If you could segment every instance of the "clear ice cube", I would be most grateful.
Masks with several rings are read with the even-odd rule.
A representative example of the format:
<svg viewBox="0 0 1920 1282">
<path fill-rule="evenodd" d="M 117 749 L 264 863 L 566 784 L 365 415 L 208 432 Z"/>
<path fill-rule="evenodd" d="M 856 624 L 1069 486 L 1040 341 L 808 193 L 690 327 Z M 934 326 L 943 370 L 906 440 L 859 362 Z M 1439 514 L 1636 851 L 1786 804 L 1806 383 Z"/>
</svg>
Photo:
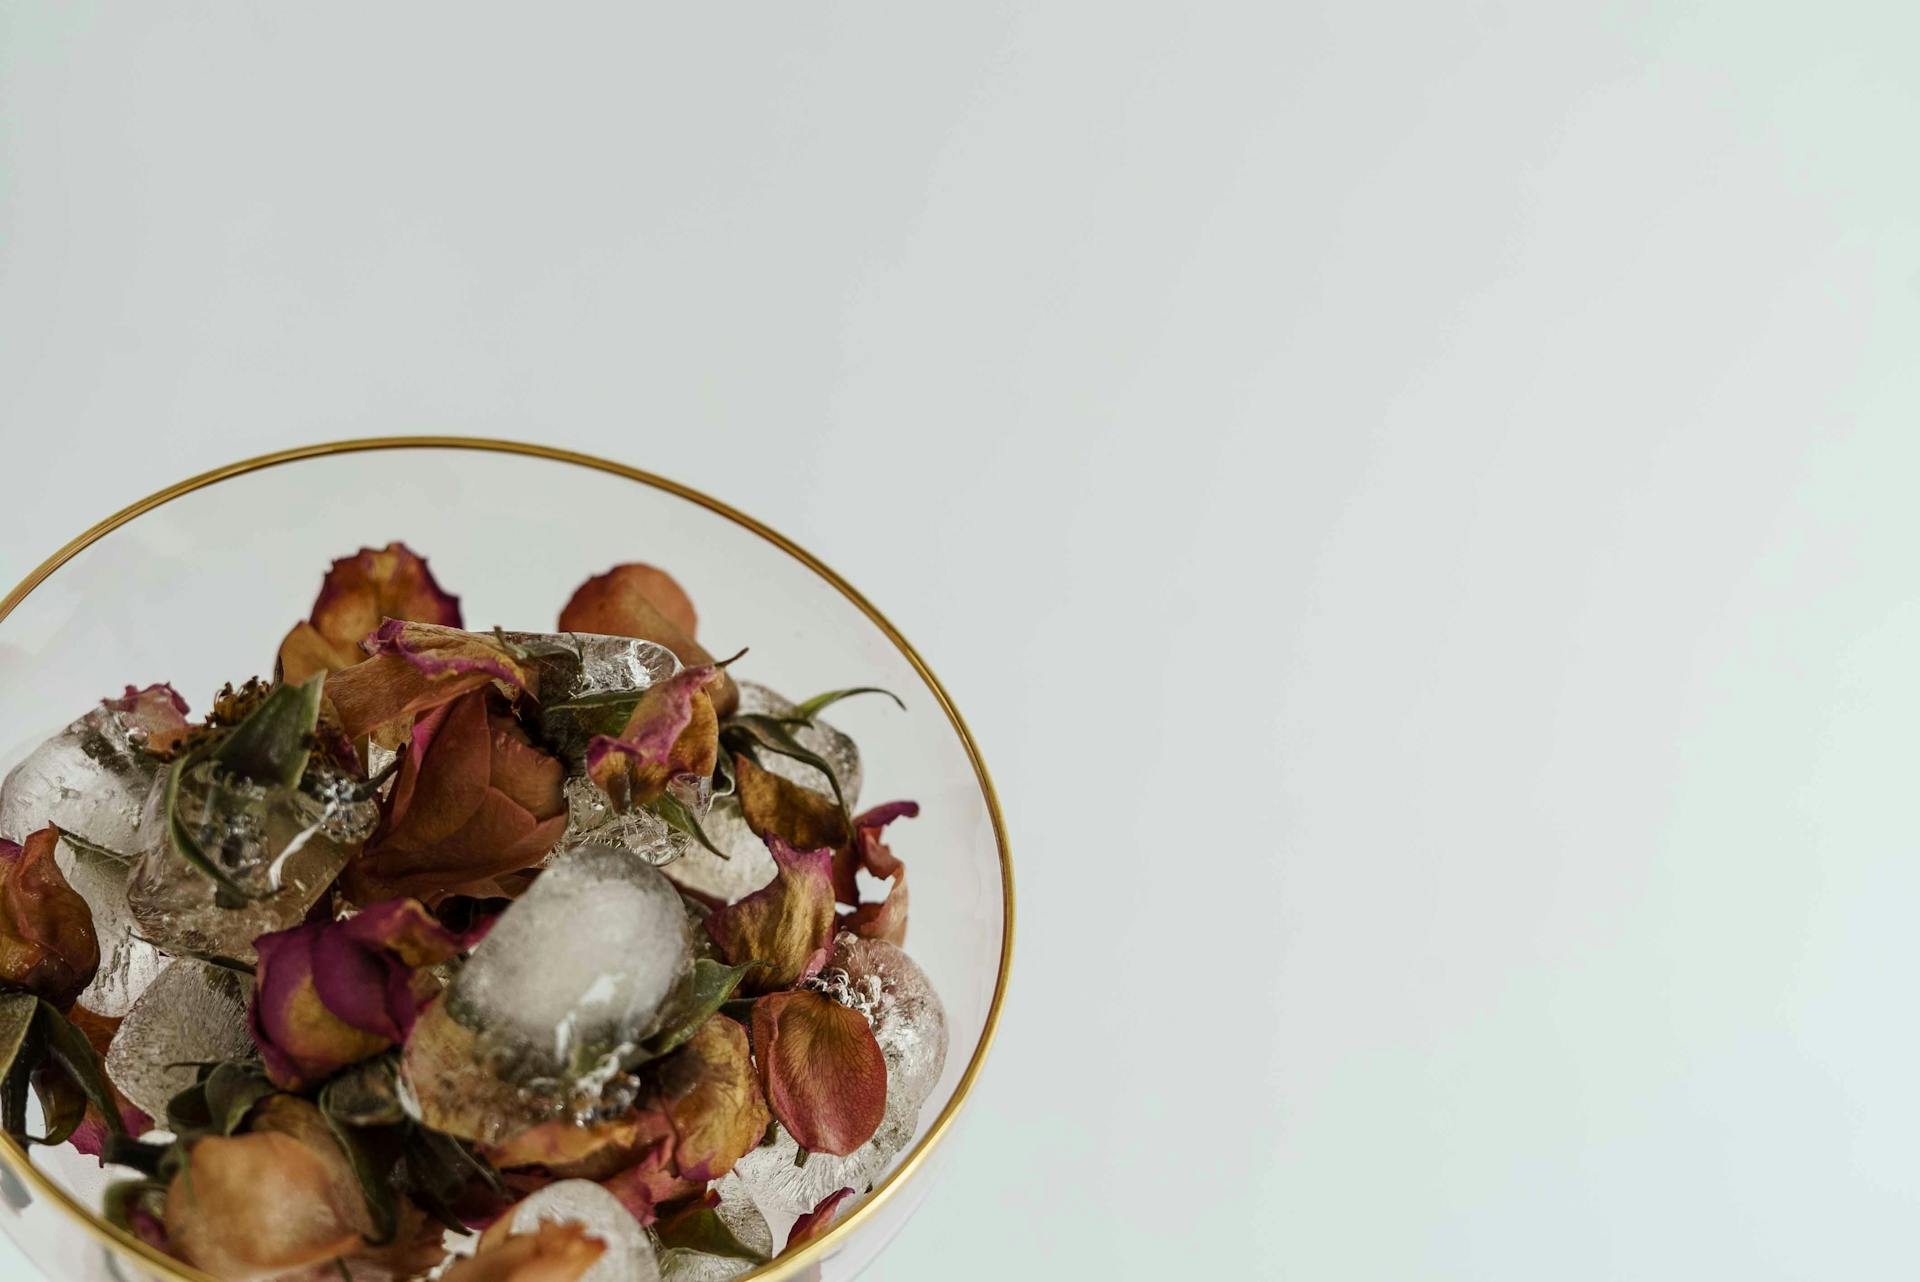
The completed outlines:
<svg viewBox="0 0 1920 1282">
<path fill-rule="evenodd" d="M 163 949 L 253 959 L 256 937 L 298 924 L 335 879 L 356 849 L 354 835 L 369 831 L 378 811 L 373 801 L 324 801 L 293 789 L 266 788 L 216 773 L 208 762 L 183 780 L 176 814 L 205 854 L 254 897 L 233 907 L 219 902 L 216 882 L 182 858 L 164 832 L 162 789 L 157 789 L 148 810 L 149 842 L 135 865 L 128 886 L 129 907 L 143 935 Z"/>
<path fill-rule="evenodd" d="M 0 837 L 18 841 L 51 823 L 131 859 L 144 843 L 143 821 L 146 799 L 163 767 L 138 747 L 138 735 L 121 714 L 101 704 L 40 745 L 9 772 L 0 788 Z"/>
<path fill-rule="evenodd" d="M 595 695 L 645 689 L 676 674 L 681 666 L 671 651 L 655 643 L 634 638 L 570 632 L 552 633 L 506 632 L 504 639 L 530 653 L 530 662 L 539 675 L 541 701 L 549 703 Z"/>
<path fill-rule="evenodd" d="M 655 1248 L 649 1235 L 614 1195 L 591 1181 L 574 1179 L 555 1182 L 526 1197 L 510 1213 L 513 1234 L 535 1231 L 541 1223 L 573 1223 L 582 1226 L 589 1236 L 602 1240 L 606 1250 L 575 1282 L 660 1282 L 661 1274 Z"/>
<path fill-rule="evenodd" d="M 562 1096 L 577 1113 L 592 1109 L 594 1097 L 620 1074 L 623 1059 L 657 1027 L 665 1001 L 691 966 L 693 938 L 679 892 L 643 856 L 618 847 L 586 846 L 562 853 L 502 915 L 456 977 L 446 999 L 451 1017 L 478 1034 L 477 1050 L 502 1079 Z"/>
<path fill-rule="evenodd" d="M 133 1003 L 110 1044 L 105 1060 L 107 1075 L 129 1100 L 161 1124 L 169 1099 L 195 1082 L 195 1063 L 250 1057 L 254 1051 L 246 1019 L 253 981 L 237 972 L 184 957 L 173 960 Z"/>
<path fill-rule="evenodd" d="M 800 745 L 830 763 L 850 811 L 856 811 L 863 778 L 859 749 L 851 738 L 824 720 L 816 716 L 809 725 L 790 727 L 793 737 Z M 790 716 L 797 705 L 769 688 L 752 682 L 741 680 L 736 682 L 740 694 L 739 713 L 783 717 Z M 831 795 L 832 785 L 818 769 L 799 760 L 763 751 L 758 760 L 768 770 L 803 786 Z"/>
<path fill-rule="evenodd" d="M 715 798 L 701 823 L 708 840 L 728 855 L 724 859 L 694 842 L 671 865 L 670 877 L 688 889 L 732 903 L 772 882 L 778 870 L 763 839 L 750 829 L 735 798 L 728 796 Z"/>
<path fill-rule="evenodd" d="M 568 825 L 555 849 L 559 852 L 583 845 L 622 847 L 657 866 L 681 858 L 694 843 L 691 837 L 671 827 L 646 808 L 636 807 L 616 813 L 604 792 L 589 778 L 578 776 L 569 778 L 564 786 L 569 816 Z"/>
<path fill-rule="evenodd" d="M 874 1136 L 849 1156 L 812 1153 L 804 1166 L 796 1165 L 799 1149 L 793 1137 L 776 1123 L 772 1142 L 750 1152 L 733 1168 L 763 1210 L 773 1215 L 800 1216 L 839 1188 L 869 1189 L 915 1139 L 921 1107 L 940 1079 L 949 1042 L 944 1007 L 923 971 L 902 950 L 890 944 L 843 933 L 837 937 L 832 958 L 813 986 L 867 1015 L 888 1068 L 888 1095 L 884 1117 Z"/>
<path fill-rule="evenodd" d="M 141 938 L 127 903 L 130 865 L 90 849 L 80 849 L 64 839 L 56 846 L 55 859 L 68 884 L 88 902 L 99 947 L 100 963 L 94 979 L 80 995 L 78 1003 L 96 1014 L 112 1018 L 122 1017 L 171 960 Z"/>
<path fill-rule="evenodd" d="M 712 1185 L 712 1191 L 720 1198 L 715 1213 L 740 1243 L 770 1258 L 774 1252 L 772 1231 L 745 1183 L 731 1173 Z M 672 1248 L 662 1252 L 660 1258 L 662 1282 L 731 1282 L 758 1267 L 752 1261 L 683 1248 Z"/>
</svg>

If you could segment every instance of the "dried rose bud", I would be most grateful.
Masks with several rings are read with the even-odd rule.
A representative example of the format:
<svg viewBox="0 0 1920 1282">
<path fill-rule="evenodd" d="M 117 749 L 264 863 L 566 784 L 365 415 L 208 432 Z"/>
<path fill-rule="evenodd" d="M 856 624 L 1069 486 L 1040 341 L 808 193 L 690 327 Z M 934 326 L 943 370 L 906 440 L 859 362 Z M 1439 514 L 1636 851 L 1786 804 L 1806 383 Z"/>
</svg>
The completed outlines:
<svg viewBox="0 0 1920 1282">
<path fill-rule="evenodd" d="M 567 824 L 563 763 L 535 746 L 513 717 L 489 709 L 489 691 L 476 689 L 425 714 L 416 722 L 394 786 L 382 804 L 381 824 L 346 874 L 346 890 L 357 903 L 397 895 L 443 896 L 464 891 L 493 893 L 495 878 L 535 865 L 562 835 Z"/>
<path fill-rule="evenodd" d="M 770 1118 L 754 1069 L 746 1031 L 731 1019 L 715 1014 L 660 1067 L 665 1110 L 675 1132 L 674 1165 L 681 1177 L 703 1185 L 726 1174 L 740 1157 L 760 1145 Z"/>
<path fill-rule="evenodd" d="M 685 666 L 694 667 L 714 665 L 714 656 L 694 639 L 696 616 L 690 599 L 671 577 L 655 567 L 635 563 L 622 565 L 586 581 L 573 595 L 559 617 L 559 627 L 565 631 L 636 637 L 669 649 Z M 720 717 L 730 716 L 738 704 L 738 690 L 723 671 L 710 692 Z"/>
<path fill-rule="evenodd" d="M 292 1096 L 271 1096 L 257 1107 L 248 1134 L 202 1138 L 192 1145 L 185 1167 L 172 1180 L 166 1197 L 165 1224 L 170 1249 L 180 1258 L 224 1282 L 249 1282 L 339 1259 L 357 1250 L 373 1226 L 347 1157 L 332 1138 L 326 1122 L 314 1105 Z"/>
<path fill-rule="evenodd" d="M 768 964 L 750 972 L 742 979 L 742 992 L 761 993 L 789 988 L 824 962 L 834 929 L 835 913 L 830 850 L 797 851 L 776 835 L 766 839 L 778 871 L 773 881 L 734 904 L 714 910 L 705 921 L 710 935 L 730 964 L 740 965 L 757 960 Z"/>
<path fill-rule="evenodd" d="M 101 957 L 87 901 L 69 886 L 54 860 L 60 832 L 51 824 L 28 837 L 24 845 L 0 839 L 0 982 L 35 993 L 63 1010 L 70 1006 L 96 974 Z"/>
<path fill-rule="evenodd" d="M 831 1226 L 841 1204 L 855 1192 L 852 1188 L 843 1188 L 822 1199 L 813 1209 L 797 1218 L 791 1229 L 783 1251 L 791 1251 L 823 1235 Z"/>
<path fill-rule="evenodd" d="M 401 899 L 375 905 L 348 920 L 315 922 L 257 938 L 258 967 L 249 1023 L 271 1080 L 286 1090 L 303 1090 L 346 1066 L 378 1054 L 407 1038 L 420 1009 L 414 982 L 416 969 L 449 959 L 459 951 L 458 942 L 415 901 Z"/>
<path fill-rule="evenodd" d="M 464 694 L 496 682 L 509 689 L 533 692 L 537 683 L 531 670 L 495 637 L 452 628 L 390 619 L 361 644 L 371 659 L 328 675 L 325 691 L 340 730 L 352 740 L 395 723 L 406 725 L 417 715 L 443 705 Z"/>
<path fill-rule="evenodd" d="M 865 1015 L 808 988 L 759 997 L 752 1007 L 752 1044 L 765 1095 L 774 1115 L 803 1149 L 841 1156 L 851 1154 L 875 1134 L 885 1113 L 888 1068 Z"/>
<path fill-rule="evenodd" d="M 718 722 L 707 688 L 719 675 L 713 667 L 695 667 L 643 691 L 619 736 L 594 736 L 587 753 L 588 772 L 596 784 L 622 807 L 645 804 L 658 798 L 676 777 L 711 777 L 717 760 Z"/>
<path fill-rule="evenodd" d="M 282 679 L 297 685 L 317 672 L 331 672 L 353 666 L 366 658 L 359 643 L 388 618 L 455 627 L 462 625 L 458 599 L 441 589 L 422 558 L 397 541 L 380 550 L 366 549 L 332 563 L 308 620 L 296 625 L 280 646 L 279 660 Z"/>
<path fill-rule="evenodd" d="M 510 1228 L 512 1216 L 505 1216 L 482 1235 L 475 1254 L 455 1262 L 443 1276 L 443 1282 L 574 1282 L 600 1259 L 606 1248 L 603 1240 L 590 1236 L 582 1225 L 574 1222 L 541 1222 L 529 1232 L 515 1233 Z"/>
</svg>

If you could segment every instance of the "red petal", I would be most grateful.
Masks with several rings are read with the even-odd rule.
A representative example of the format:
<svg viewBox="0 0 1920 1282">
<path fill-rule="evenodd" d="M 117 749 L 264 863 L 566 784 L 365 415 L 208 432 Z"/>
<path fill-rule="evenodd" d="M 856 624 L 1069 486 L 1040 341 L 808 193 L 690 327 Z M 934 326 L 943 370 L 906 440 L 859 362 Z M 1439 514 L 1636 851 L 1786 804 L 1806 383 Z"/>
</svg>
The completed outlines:
<svg viewBox="0 0 1920 1282">
<path fill-rule="evenodd" d="M 783 1251 L 790 1251 L 819 1237 L 829 1228 L 841 1203 L 855 1191 L 850 1188 L 844 1188 L 825 1197 L 810 1211 L 797 1218 L 791 1229 Z"/>
<path fill-rule="evenodd" d="M 761 997 L 752 1007 L 753 1045 L 764 1089 L 773 1113 L 804 1149 L 846 1156 L 872 1137 L 883 1118 L 888 1090 L 885 1059 L 864 1016 L 819 993 L 803 989 Z"/>
</svg>

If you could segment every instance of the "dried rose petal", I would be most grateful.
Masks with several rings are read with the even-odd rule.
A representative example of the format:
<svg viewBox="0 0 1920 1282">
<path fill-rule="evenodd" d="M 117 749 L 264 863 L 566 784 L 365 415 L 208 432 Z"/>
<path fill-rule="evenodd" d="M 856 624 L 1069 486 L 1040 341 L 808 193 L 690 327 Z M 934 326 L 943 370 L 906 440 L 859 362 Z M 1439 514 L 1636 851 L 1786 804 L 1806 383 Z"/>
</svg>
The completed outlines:
<svg viewBox="0 0 1920 1282">
<path fill-rule="evenodd" d="M 412 717 L 496 681 L 513 690 L 534 692 L 536 683 L 533 672 L 492 636 L 425 624 L 388 620 L 362 644 L 373 658 L 327 676 L 326 693 L 343 733 L 355 739 L 385 725 Z"/>
<path fill-rule="evenodd" d="M 742 992 L 760 994 L 790 987 L 822 962 L 836 923 L 829 850 L 797 851 L 777 835 L 766 839 L 777 869 L 773 882 L 733 904 L 716 910 L 706 918 L 707 930 L 730 964 L 739 965 L 758 960 L 768 964 L 747 974 L 742 981 Z"/>
<path fill-rule="evenodd" d="M 659 797 L 673 779 L 683 776 L 711 777 L 716 762 L 718 722 L 706 689 L 719 675 L 713 667 L 695 667 L 643 691 L 619 736 L 595 736 L 588 748 L 587 765 L 590 776 L 607 795 L 623 806 L 644 804 Z"/>
<path fill-rule="evenodd" d="M 614 1118 L 581 1125 L 567 1119 L 538 1124 L 482 1151 L 490 1164 L 503 1171 L 536 1168 L 555 1178 L 605 1179 L 633 1166 L 673 1137 L 673 1125 L 662 1111 L 650 1108 L 636 1108 Z"/>
<path fill-rule="evenodd" d="M 305 1089 L 346 1066 L 382 1052 L 408 1037 L 420 1009 L 413 986 L 415 968 L 447 960 L 459 952 L 458 942 L 413 900 L 397 900 L 377 905 L 348 920 L 315 922 L 260 937 L 254 942 L 259 961 L 254 994 L 249 1013 L 250 1027 L 271 1079 L 286 1090 Z"/>
<path fill-rule="evenodd" d="M 909 900 L 904 864 L 882 840 L 883 830 L 893 819 L 918 816 L 919 805 L 908 800 L 876 806 L 854 819 L 854 839 L 844 860 L 836 857 L 835 875 L 836 889 L 843 902 L 860 904 L 842 923 L 845 928 L 865 937 L 883 939 L 898 946 L 904 942 L 907 926 Z M 856 868 L 878 878 L 893 880 L 886 898 L 876 903 L 859 903 Z"/>
<path fill-rule="evenodd" d="M 666 1097 L 664 1106 L 677 1138 L 673 1159 L 680 1176 L 702 1185 L 725 1174 L 741 1156 L 759 1145 L 770 1119 L 753 1067 L 746 1031 L 731 1019 L 715 1014 L 660 1069 Z"/>
<path fill-rule="evenodd" d="M 122 1020 L 99 1015 L 77 1004 L 68 1014 L 69 1021 L 84 1034 L 98 1055 L 104 1057 Z M 68 1140 L 80 1153 L 101 1158 L 111 1129 L 98 1109 L 89 1102 L 83 1119 Z M 129 1136 L 138 1137 L 152 1128 L 152 1119 L 127 1099 L 109 1079 L 107 1084 L 124 1130 Z"/>
<path fill-rule="evenodd" d="M 359 643 L 388 618 L 455 627 L 462 623 L 458 599 L 440 588 L 423 559 L 397 541 L 380 550 L 362 548 L 356 555 L 332 562 L 308 620 L 295 626 L 280 646 L 281 678 L 296 685 L 317 672 L 331 672 L 355 665 L 365 657 Z"/>
<path fill-rule="evenodd" d="M 535 865 L 563 834 L 567 822 L 563 763 L 535 746 L 513 717 L 490 711 L 488 690 L 473 690 L 422 715 L 416 723 L 395 784 L 382 804 L 382 823 L 345 875 L 345 890 L 357 902 L 405 894 L 439 899 L 454 893 L 491 894 L 498 888 L 495 879 Z"/>
<path fill-rule="evenodd" d="M 341 1258 L 358 1248 L 371 1226 L 365 1203 L 346 1157 L 328 1133 L 327 1124 L 313 1105 L 291 1096 L 273 1096 L 258 1106 L 249 1134 L 202 1138 L 193 1144 L 186 1166 L 171 1181 L 166 1198 L 165 1227 L 170 1247 L 178 1257 L 225 1282 L 247 1282 Z"/>
<path fill-rule="evenodd" d="M 803 786 L 756 764 L 751 757 L 736 753 L 734 760 L 737 797 L 742 814 L 751 829 L 762 838 L 778 837 L 796 849 L 843 851 L 849 839 L 845 818 L 835 798 Z M 857 902 L 850 864 L 846 870 L 845 902 Z M 838 867 L 846 862 L 844 856 L 835 859 L 836 894 L 841 890 Z"/>
<path fill-rule="evenodd" d="M 783 1251 L 791 1251 L 821 1236 L 831 1225 L 839 1207 L 846 1198 L 853 1194 L 854 1190 L 850 1188 L 843 1188 L 825 1197 L 810 1211 L 797 1218 L 791 1229 Z"/>
<path fill-rule="evenodd" d="M 820 993 L 801 989 L 758 998 L 752 1008 L 752 1046 L 770 1109 L 803 1149 L 845 1157 L 865 1143 L 877 1131 L 886 1109 L 887 1064 L 866 1017 Z"/>
<path fill-rule="evenodd" d="M 587 580 L 574 594 L 560 614 L 559 626 L 564 631 L 635 637 L 666 647 L 687 667 L 712 666 L 715 657 L 694 639 L 694 612 L 690 601 L 669 576 L 650 566 L 627 564 Z M 738 704 L 738 690 L 723 671 L 710 692 L 720 717 L 730 716 Z"/>
<path fill-rule="evenodd" d="M 99 966 L 99 949 L 88 904 L 66 881 L 54 860 L 59 831 L 52 824 L 28 836 L 24 845 L 0 838 L 0 983 L 36 993 L 58 1007 L 66 1009 L 91 982 Z"/>
<path fill-rule="evenodd" d="M 683 1178 L 672 1169 L 671 1144 L 662 1143 L 650 1150 L 639 1162 L 600 1182 L 601 1186 L 614 1195 L 643 1228 L 658 1219 L 656 1208 L 699 1192 L 702 1186 Z"/>
<path fill-rule="evenodd" d="M 455 1261 L 443 1276 L 443 1282 L 574 1282 L 600 1259 L 607 1247 L 601 1239 L 589 1235 L 585 1227 L 575 1222 L 541 1222 L 528 1232 L 514 1233 L 508 1227 L 512 1217 L 505 1217 L 483 1235 L 474 1255 Z"/>
</svg>

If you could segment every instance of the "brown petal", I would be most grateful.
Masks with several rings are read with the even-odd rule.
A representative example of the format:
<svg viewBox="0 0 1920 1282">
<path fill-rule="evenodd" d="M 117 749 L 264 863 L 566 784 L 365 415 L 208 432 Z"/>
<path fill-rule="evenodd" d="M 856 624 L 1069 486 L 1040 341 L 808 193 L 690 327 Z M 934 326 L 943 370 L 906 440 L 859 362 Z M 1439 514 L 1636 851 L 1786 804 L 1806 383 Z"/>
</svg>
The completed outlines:
<svg viewBox="0 0 1920 1282">
<path fill-rule="evenodd" d="M 736 753 L 734 760 L 737 795 L 742 814 L 754 832 L 764 838 L 777 836 L 796 849 L 845 851 L 850 841 L 844 815 L 834 797 L 804 787 L 757 765 L 750 757 Z M 846 863 L 844 856 L 835 859 L 835 894 L 847 903 L 858 902 L 850 864 L 846 868 L 843 886 L 839 868 Z"/>
<path fill-rule="evenodd" d="M 478 1250 L 472 1256 L 456 1261 L 443 1276 L 443 1282 L 573 1282 L 594 1265 L 605 1251 L 605 1243 L 576 1222 L 541 1222 L 530 1232 L 515 1234 L 509 1229 L 497 1232 L 512 1221 L 508 1214 L 482 1236 Z"/>
<path fill-rule="evenodd" d="M 355 555 L 332 562 L 308 619 L 294 628 L 281 645 L 280 666 L 282 679 L 298 684 L 317 672 L 331 672 L 359 663 L 365 656 L 359 645 L 386 617 L 456 627 L 462 622 L 457 598 L 442 591 L 423 560 L 397 541 L 380 550 L 363 548 Z"/>
<path fill-rule="evenodd" d="M 505 689 L 533 692 L 536 683 L 532 672 L 491 636 L 433 625 L 389 620 L 362 644 L 373 657 L 346 670 L 331 672 L 325 690 L 344 733 L 352 740 L 397 720 L 407 719 L 497 680 Z"/>
<path fill-rule="evenodd" d="M 758 1146 L 771 1119 L 754 1072 L 746 1031 L 731 1019 L 715 1014 L 659 1070 L 668 1096 L 665 1107 L 678 1139 L 673 1159 L 680 1174 L 691 1182 L 706 1183 L 727 1173 L 741 1156 Z"/>
<path fill-rule="evenodd" d="M 666 576 L 651 567 L 626 565 L 589 579 L 576 591 L 559 617 L 559 627 L 567 631 L 636 637 L 663 645 L 688 667 L 714 665 L 715 657 L 694 639 L 691 602 L 685 604 L 683 618 L 674 617 L 682 612 L 679 601 L 655 601 L 646 592 Z M 723 670 L 710 692 L 718 714 L 724 719 L 738 707 L 738 690 Z"/>
<path fill-rule="evenodd" d="M 65 880 L 54 858 L 59 830 L 51 825 L 28 836 L 24 845 L 0 839 L 0 983 L 31 991 L 65 1010 L 90 983 L 99 966 L 99 949 L 88 904 Z"/>
<path fill-rule="evenodd" d="M 820 993 L 801 989 L 762 997 L 753 1004 L 752 1018 L 754 1054 L 770 1109 L 804 1149 L 845 1156 L 862 1146 L 877 1130 L 886 1108 L 887 1065 L 866 1017 Z"/>
<path fill-rule="evenodd" d="M 714 911 L 705 919 L 708 931 L 731 965 L 758 960 L 769 964 L 748 973 L 742 982 L 742 992 L 761 993 L 787 988 L 802 978 L 832 937 L 835 915 L 829 850 L 797 851 L 777 835 L 768 837 L 768 845 L 778 870 L 773 882 L 735 903 Z"/>
<path fill-rule="evenodd" d="M 484 1157 L 500 1170 L 537 1168 L 556 1178 L 605 1179 L 627 1169 L 674 1134 L 668 1116 L 656 1109 L 633 1109 L 615 1118 L 580 1126 L 569 1119 L 542 1123 L 484 1150 Z"/>
</svg>

